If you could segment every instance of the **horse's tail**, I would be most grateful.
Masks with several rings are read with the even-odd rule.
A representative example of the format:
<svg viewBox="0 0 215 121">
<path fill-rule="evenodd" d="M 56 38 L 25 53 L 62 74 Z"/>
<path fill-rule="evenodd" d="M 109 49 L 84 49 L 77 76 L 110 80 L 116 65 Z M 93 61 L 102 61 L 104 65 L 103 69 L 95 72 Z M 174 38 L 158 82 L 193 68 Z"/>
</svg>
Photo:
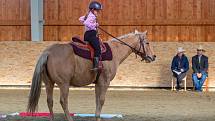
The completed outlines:
<svg viewBox="0 0 215 121">
<path fill-rule="evenodd" d="M 36 65 L 32 81 L 31 88 L 29 96 L 28 104 L 27 109 L 28 112 L 35 112 L 35 111 L 37 107 L 41 91 L 42 80 L 46 77 L 43 76 L 46 76 L 46 66 L 48 58 L 48 53 L 46 52 L 44 52 L 40 57 Z"/>
</svg>

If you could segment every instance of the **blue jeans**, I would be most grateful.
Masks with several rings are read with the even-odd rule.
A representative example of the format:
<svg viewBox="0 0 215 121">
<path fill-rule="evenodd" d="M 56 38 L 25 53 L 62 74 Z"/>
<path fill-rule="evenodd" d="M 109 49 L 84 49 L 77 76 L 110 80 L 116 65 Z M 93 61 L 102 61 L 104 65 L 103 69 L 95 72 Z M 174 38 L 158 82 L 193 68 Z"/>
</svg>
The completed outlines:
<svg viewBox="0 0 215 121">
<path fill-rule="evenodd" d="M 195 87 L 195 90 L 200 91 L 202 91 L 202 87 L 207 77 L 207 74 L 206 73 L 202 73 L 202 77 L 200 78 L 197 77 L 197 73 L 193 73 L 192 75 L 193 83 Z"/>
</svg>

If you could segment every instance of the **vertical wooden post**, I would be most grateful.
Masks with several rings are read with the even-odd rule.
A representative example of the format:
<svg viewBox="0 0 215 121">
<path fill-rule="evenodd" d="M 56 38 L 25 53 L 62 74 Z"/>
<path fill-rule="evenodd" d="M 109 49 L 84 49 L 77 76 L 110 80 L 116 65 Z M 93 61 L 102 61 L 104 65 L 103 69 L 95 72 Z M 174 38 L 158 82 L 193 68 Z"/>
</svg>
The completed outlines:
<svg viewBox="0 0 215 121">
<path fill-rule="evenodd" d="M 43 39 L 43 22 L 44 24 L 43 17 L 43 0 L 31 0 L 31 40 L 34 41 L 39 42 L 37 41 L 42 41 Z"/>
</svg>

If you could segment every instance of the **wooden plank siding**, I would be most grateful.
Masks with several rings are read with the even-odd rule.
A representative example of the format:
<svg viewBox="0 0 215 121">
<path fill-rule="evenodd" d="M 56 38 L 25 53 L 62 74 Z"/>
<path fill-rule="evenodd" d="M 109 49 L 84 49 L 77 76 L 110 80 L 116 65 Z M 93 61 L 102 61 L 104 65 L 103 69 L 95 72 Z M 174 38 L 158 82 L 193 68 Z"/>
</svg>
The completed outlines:
<svg viewBox="0 0 215 121">
<path fill-rule="evenodd" d="M 174 41 L 178 42 L 189 41 L 193 42 L 200 41 L 215 41 L 215 0 L 99 0 L 104 5 L 104 9 L 101 14 L 99 18 L 100 25 L 109 32 L 116 36 L 118 36 L 134 31 L 134 29 L 138 29 L 139 31 L 143 31 L 147 30 L 149 33 L 149 39 L 153 41 Z M 45 10 L 48 16 L 45 16 L 45 34 L 44 36 L 45 40 L 69 40 L 71 36 L 78 35 L 82 36 L 84 31 L 82 26 L 78 19 L 80 16 L 85 14 L 87 10 L 87 6 L 90 0 L 46 0 L 45 5 L 46 5 Z M 103 40 L 111 39 L 103 33 Z M 49 36 L 49 30 L 55 36 Z M 53 4 L 54 8 L 53 6 L 49 4 Z"/>
<path fill-rule="evenodd" d="M 98 19 L 101 27 L 116 36 L 119 36 L 133 31 L 136 29 L 140 31 L 149 31 L 149 40 L 160 42 L 170 41 L 181 42 L 187 41 L 192 42 L 215 42 L 215 0 L 98 0 L 103 4 L 104 8 L 101 15 Z M 44 41 L 68 41 L 72 36 L 77 35 L 83 36 L 84 28 L 78 20 L 79 16 L 86 14 L 88 5 L 91 0 L 44 0 L 44 18 L 45 22 L 44 29 Z M 30 40 L 30 0 L 0 0 L 0 40 Z M 110 39 L 111 38 L 101 32 L 104 40 Z"/>
<path fill-rule="evenodd" d="M 24 40 L 30 40 L 30 1 L 28 0 L 0 0 L 0 41 L 11 41 L 15 40 L 19 41 Z"/>
</svg>

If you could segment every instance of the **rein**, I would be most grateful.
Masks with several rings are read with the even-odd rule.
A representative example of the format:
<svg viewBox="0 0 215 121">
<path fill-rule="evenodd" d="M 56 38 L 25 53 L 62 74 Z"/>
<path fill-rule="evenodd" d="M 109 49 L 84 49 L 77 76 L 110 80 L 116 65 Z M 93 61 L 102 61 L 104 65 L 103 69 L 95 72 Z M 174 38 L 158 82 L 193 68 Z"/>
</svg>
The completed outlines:
<svg viewBox="0 0 215 121">
<path fill-rule="evenodd" d="M 140 55 L 138 56 L 142 57 L 143 60 L 147 58 L 145 54 L 144 55 L 145 51 L 143 41 L 141 38 L 142 37 L 139 37 L 140 43 L 140 48 L 138 50 L 128 44 L 121 40 L 117 38 L 103 29 L 101 27 L 97 27 L 108 35 L 112 37 L 120 42 L 121 42 L 121 44 L 128 46 L 132 51 L 133 52 L 137 55 Z M 143 52 L 140 51 L 142 47 L 143 51 Z M 148 44 L 147 42 L 146 44 Z"/>
</svg>

